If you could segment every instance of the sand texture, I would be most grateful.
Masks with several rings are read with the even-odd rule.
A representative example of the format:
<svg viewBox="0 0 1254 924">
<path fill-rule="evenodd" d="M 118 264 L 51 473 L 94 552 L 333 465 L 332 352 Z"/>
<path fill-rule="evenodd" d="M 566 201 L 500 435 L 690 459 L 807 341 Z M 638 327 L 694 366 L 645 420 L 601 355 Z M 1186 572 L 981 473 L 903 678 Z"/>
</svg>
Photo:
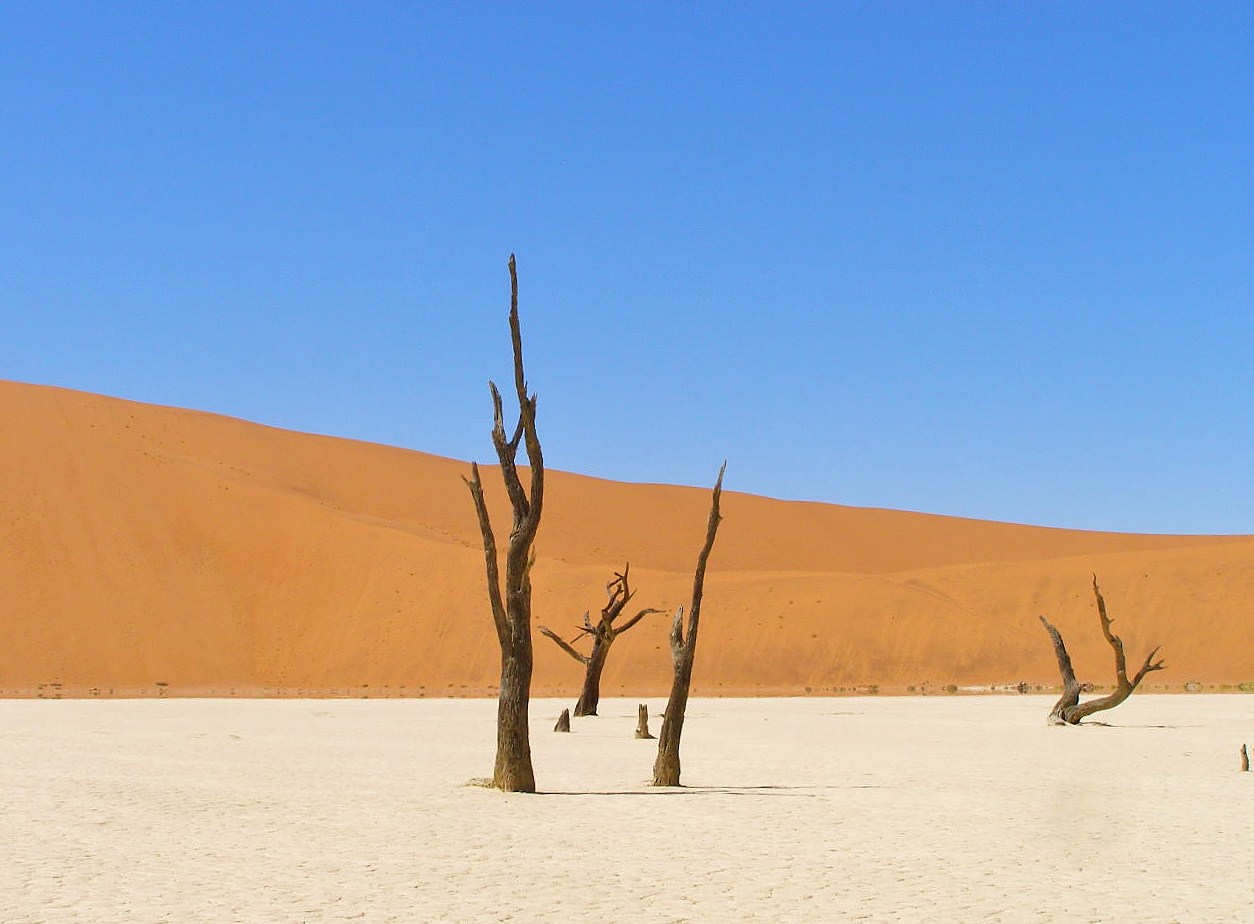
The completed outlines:
<svg viewBox="0 0 1254 924">
<path fill-rule="evenodd" d="M 0 382 L 0 523 L 6 555 L 0 557 L 0 695 L 230 694 L 475 695 L 493 691 L 499 655 L 486 604 L 479 537 L 460 462 L 376 445 L 278 430 L 209 414 L 151 406 L 47 387 Z M 1052 654 L 1036 614 L 1045 613 L 1065 634 L 1082 681 L 1111 682 L 1110 655 L 1100 639 L 1088 580 L 1096 570 L 1132 660 L 1160 643 L 1170 670 L 1150 676 L 1152 687 L 1254 683 L 1254 537 L 1151 537 L 1038 528 L 881 510 L 776 501 L 736 493 L 733 444 L 722 528 L 711 560 L 694 692 L 709 695 L 846 691 L 878 684 L 884 691 L 1058 680 Z M 601 607 L 605 583 L 629 560 L 638 606 L 670 609 L 687 600 L 708 509 L 708 489 L 622 484 L 551 472 L 534 574 L 536 620 L 572 637 L 583 612 Z M 605 694 L 657 695 L 668 688 L 667 618 L 654 616 L 619 640 L 605 669 Z M 582 668 L 547 641 L 537 637 L 536 694 L 577 692 Z M 495 469 L 484 469 L 499 535 L 506 534 L 507 512 Z"/>
<path fill-rule="evenodd" d="M 1047 728 L 1047 696 L 693 700 L 684 732 L 684 790 L 647 787 L 656 742 L 634 740 L 635 700 L 609 700 L 602 716 L 575 720 L 571 735 L 549 732 L 562 700 L 533 702 L 533 745 L 540 795 L 509 795 L 464 784 L 492 767 L 494 703 L 486 700 L 258 700 L 0 701 L 0 888 L 6 924 L 106 924 L 128 922 L 637 922 L 839 921 L 1182 922 L 1250 920 L 1254 856 L 1245 807 L 1254 793 L 1254 774 L 1238 772 L 1238 744 L 1254 736 L 1254 697 L 1138 695 L 1114 713 L 1109 727 Z"/>
</svg>

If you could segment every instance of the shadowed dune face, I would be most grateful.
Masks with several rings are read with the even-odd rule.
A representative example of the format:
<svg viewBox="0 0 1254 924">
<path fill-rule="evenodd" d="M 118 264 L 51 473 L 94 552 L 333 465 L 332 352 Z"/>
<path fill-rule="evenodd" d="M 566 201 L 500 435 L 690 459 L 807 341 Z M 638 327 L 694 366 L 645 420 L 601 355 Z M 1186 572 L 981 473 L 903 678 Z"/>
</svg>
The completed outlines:
<svg viewBox="0 0 1254 924">
<path fill-rule="evenodd" d="M 460 462 L 376 445 L 278 430 L 209 414 L 150 406 L 47 387 L 0 382 L 0 529 L 3 533 L 0 692 L 328 692 L 441 696 L 492 692 L 498 674 L 497 647 L 486 605 L 478 532 Z M 1096 622 L 1089 581 L 1096 570 L 1132 661 L 1160 643 L 1170 670 L 1151 679 L 1172 686 L 1254 682 L 1254 537 L 1160 537 L 1066 531 L 891 511 L 778 501 L 726 492 L 722 528 L 711 560 L 694 694 L 832 692 L 874 684 L 884 689 L 1057 682 L 1052 653 L 1035 615 L 1045 612 L 1066 636 L 1081 680 L 1110 683 L 1111 665 Z M 570 638 L 584 611 L 600 609 L 611 573 L 630 560 L 636 606 L 669 609 L 686 602 L 708 511 L 708 489 L 619 484 L 551 471 L 534 575 L 536 619 Z M 668 685 L 667 617 L 652 616 L 616 644 L 603 681 L 604 694 L 659 695 Z M 580 665 L 537 636 L 536 694 L 577 694 Z M 508 510 L 494 470 L 483 470 L 499 536 L 508 529 Z"/>
</svg>

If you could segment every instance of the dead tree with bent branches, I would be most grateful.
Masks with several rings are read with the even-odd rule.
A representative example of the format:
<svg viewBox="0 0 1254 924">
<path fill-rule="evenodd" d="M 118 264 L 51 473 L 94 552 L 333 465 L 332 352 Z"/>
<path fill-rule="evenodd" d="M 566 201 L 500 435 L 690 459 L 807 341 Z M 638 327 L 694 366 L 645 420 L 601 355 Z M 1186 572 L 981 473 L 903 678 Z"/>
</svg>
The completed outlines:
<svg viewBox="0 0 1254 924">
<path fill-rule="evenodd" d="M 1063 684 L 1063 694 L 1047 717 L 1050 725 L 1077 725 L 1086 717 L 1097 712 L 1111 709 L 1120 704 L 1130 696 L 1149 672 L 1160 670 L 1165 666 L 1162 661 L 1153 661 L 1160 648 L 1156 646 L 1146 657 L 1142 665 L 1132 678 L 1128 677 L 1125 653 L 1122 640 L 1111 632 L 1112 621 L 1108 616 L 1096 575 L 1093 575 L 1093 589 L 1103 634 L 1114 653 L 1117 685 L 1115 691 L 1108 695 L 1079 704 L 1081 686 L 1076 678 L 1071 660 L 1059 631 L 1042 615 L 1040 619 L 1051 638 Z"/>
<path fill-rule="evenodd" d="M 528 394 L 523 365 L 515 258 L 511 253 L 508 263 L 511 281 L 511 309 L 509 319 L 513 350 L 515 388 L 520 414 L 511 437 L 506 434 L 501 396 L 494 382 L 489 383 L 494 409 L 493 443 L 514 516 L 505 557 L 505 572 L 502 586 L 497 547 L 476 462 L 471 464 L 471 477 L 465 480 L 471 492 L 482 535 L 489 600 L 502 656 L 497 719 L 497 750 L 491 786 L 505 791 L 535 792 L 535 784 L 529 737 L 528 712 L 533 663 L 530 572 L 533 559 L 533 546 L 541 517 L 544 483 L 543 457 L 536 429 L 536 396 Z M 524 444 L 530 472 L 530 495 L 524 487 L 515 464 L 520 444 Z"/>
<path fill-rule="evenodd" d="M 581 634 L 571 641 L 577 641 L 585 635 L 593 638 L 591 650 L 585 655 L 546 626 L 540 626 L 540 631 L 574 659 L 585 666 L 584 684 L 573 713 L 575 717 L 597 715 L 601 675 L 611 647 L 616 638 L 635 626 L 647 615 L 662 611 L 650 608 L 642 609 L 620 626 L 614 624 L 634 594 L 629 585 L 629 564 L 622 573 L 615 573 L 613 580 L 606 585 L 608 600 L 596 625 L 592 624 L 588 612 L 584 613 L 584 624 L 579 630 Z"/>
<path fill-rule="evenodd" d="M 704 580 L 707 564 L 721 519 L 720 510 L 721 486 L 726 466 L 724 461 L 714 488 L 705 541 L 697 561 L 691 605 L 688 616 L 687 635 L 684 634 L 682 605 L 676 610 L 670 635 L 670 645 L 674 671 L 672 688 L 664 714 L 659 739 L 658 753 L 654 765 L 652 786 L 679 786 L 681 770 L 679 752 L 680 741 L 689 693 L 698 632 Z"/>
</svg>

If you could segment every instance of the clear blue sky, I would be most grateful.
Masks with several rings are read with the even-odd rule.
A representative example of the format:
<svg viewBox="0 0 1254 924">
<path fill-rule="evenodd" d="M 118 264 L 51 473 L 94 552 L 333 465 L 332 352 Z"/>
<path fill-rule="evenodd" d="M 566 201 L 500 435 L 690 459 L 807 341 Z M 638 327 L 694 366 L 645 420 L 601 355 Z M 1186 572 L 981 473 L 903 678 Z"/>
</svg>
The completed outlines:
<svg viewBox="0 0 1254 924">
<path fill-rule="evenodd" d="M 1247 4 L 1116 2 L 741 4 L 9 3 L 0 8 L 0 376 L 228 414 L 279 426 L 387 443 L 460 458 L 490 459 L 488 377 L 509 380 L 507 254 L 517 252 L 529 377 L 540 396 L 540 430 L 550 467 L 624 480 L 708 485 L 725 457 L 729 489 L 775 496 L 1073 527 L 1156 532 L 1254 532 L 1254 9 Z"/>
</svg>

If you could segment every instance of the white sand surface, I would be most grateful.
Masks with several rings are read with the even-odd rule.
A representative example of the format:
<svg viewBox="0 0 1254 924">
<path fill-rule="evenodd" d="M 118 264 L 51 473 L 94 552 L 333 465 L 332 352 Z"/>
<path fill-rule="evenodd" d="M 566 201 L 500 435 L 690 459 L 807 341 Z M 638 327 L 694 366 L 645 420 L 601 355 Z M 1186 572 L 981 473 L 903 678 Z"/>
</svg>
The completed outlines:
<svg viewBox="0 0 1254 924">
<path fill-rule="evenodd" d="M 464 784 L 489 774 L 494 751 L 494 700 L 267 700 L 0 701 L 0 919 L 7 924 L 90 922 L 866 921 L 1069 921 L 1209 922 L 1254 920 L 1254 774 L 1238 772 L 1238 746 L 1254 740 L 1254 696 L 1137 696 L 1107 716 L 1110 727 L 1047 728 L 1043 718 L 1053 700 L 1038 696 L 821 699 L 693 700 L 684 732 L 682 791 L 647 787 L 656 743 L 634 740 L 635 701 L 604 700 L 601 717 L 577 719 L 569 736 L 550 731 L 564 701 L 535 701 L 532 736 L 540 795 L 505 794 Z M 663 701 L 648 700 L 656 733 Z"/>
</svg>

